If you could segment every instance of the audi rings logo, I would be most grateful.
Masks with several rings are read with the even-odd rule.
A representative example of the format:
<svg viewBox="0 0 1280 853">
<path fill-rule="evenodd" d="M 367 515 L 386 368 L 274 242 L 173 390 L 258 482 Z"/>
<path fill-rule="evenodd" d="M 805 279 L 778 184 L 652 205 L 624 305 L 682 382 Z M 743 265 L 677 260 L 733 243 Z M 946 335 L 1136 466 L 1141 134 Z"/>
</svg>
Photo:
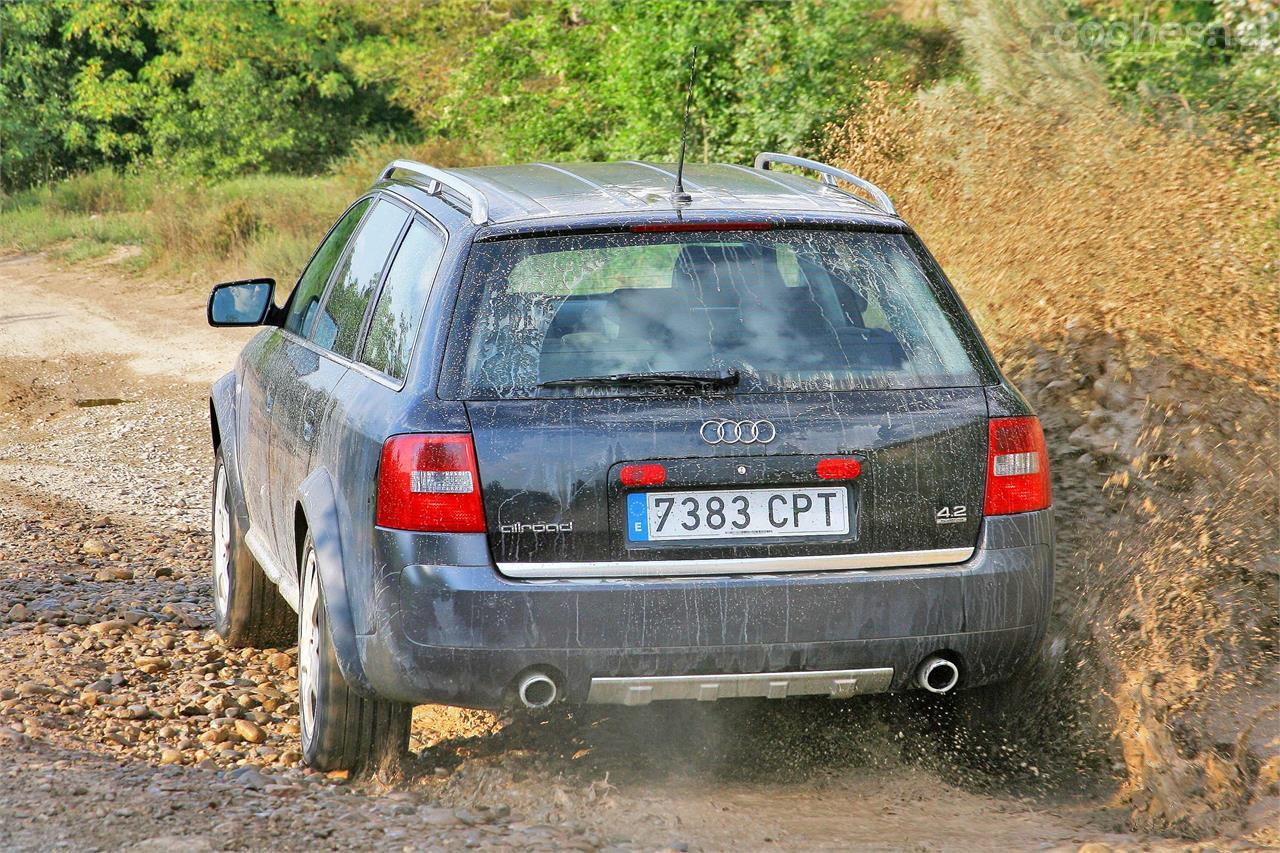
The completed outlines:
<svg viewBox="0 0 1280 853">
<path fill-rule="evenodd" d="M 724 444 L 752 444 L 757 443 L 766 444 L 775 440 L 777 432 L 775 425 L 769 420 L 749 421 L 751 420 L 736 421 L 717 419 L 703 422 L 700 428 L 700 434 L 703 440 L 711 445 Z"/>
</svg>

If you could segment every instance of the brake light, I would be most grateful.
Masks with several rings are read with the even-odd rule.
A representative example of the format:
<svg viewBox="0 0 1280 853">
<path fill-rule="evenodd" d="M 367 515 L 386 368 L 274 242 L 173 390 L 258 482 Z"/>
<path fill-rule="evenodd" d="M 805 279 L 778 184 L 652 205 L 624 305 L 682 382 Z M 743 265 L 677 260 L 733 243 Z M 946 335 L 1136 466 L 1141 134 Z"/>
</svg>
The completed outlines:
<svg viewBox="0 0 1280 853">
<path fill-rule="evenodd" d="M 1044 509 L 1051 505 L 1051 491 L 1048 458 L 1042 429 L 1037 417 L 1015 417 L 1011 418 L 994 418 L 989 421 L 989 446 L 984 514 L 989 516 L 1026 512 Z"/>
<path fill-rule="evenodd" d="M 816 472 L 819 479 L 834 480 L 847 480 L 857 478 L 861 472 L 860 462 L 856 459 L 848 458 L 824 458 L 817 463 Z"/>
<path fill-rule="evenodd" d="M 472 436 L 465 434 L 414 434 L 391 437 L 384 445 L 380 464 L 376 518 L 378 526 L 396 529 L 429 532 L 484 532 L 486 528 Z"/>
<path fill-rule="evenodd" d="M 772 230 L 772 223 L 756 221 L 742 222 L 683 222 L 638 224 L 631 226 L 630 231 L 634 233 L 695 232 L 754 231 Z"/>
<path fill-rule="evenodd" d="M 662 485 L 666 480 L 666 470 L 661 464 L 653 463 L 626 465 L 622 467 L 619 473 L 619 478 L 622 485 L 631 487 L 638 486 L 651 486 Z"/>
</svg>

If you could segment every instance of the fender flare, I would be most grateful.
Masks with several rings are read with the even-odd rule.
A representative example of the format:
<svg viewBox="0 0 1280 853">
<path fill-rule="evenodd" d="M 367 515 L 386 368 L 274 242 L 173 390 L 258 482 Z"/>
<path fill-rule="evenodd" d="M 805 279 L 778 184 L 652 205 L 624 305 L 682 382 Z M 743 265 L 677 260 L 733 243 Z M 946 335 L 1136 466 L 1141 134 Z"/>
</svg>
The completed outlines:
<svg viewBox="0 0 1280 853">
<path fill-rule="evenodd" d="M 299 486 L 298 501 L 313 542 L 326 610 L 326 614 L 338 664 L 344 678 L 359 693 L 373 696 L 375 692 L 367 677 L 361 660 L 344 576 L 338 511 L 332 479 L 325 469 L 316 469 Z"/>
</svg>

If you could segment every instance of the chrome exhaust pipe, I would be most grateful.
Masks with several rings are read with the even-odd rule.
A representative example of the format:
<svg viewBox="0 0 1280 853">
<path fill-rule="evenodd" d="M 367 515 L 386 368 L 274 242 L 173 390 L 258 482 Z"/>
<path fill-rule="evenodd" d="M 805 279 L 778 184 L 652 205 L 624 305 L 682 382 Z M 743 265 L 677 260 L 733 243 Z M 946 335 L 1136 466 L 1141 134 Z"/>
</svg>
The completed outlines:
<svg viewBox="0 0 1280 853">
<path fill-rule="evenodd" d="M 917 672 L 916 680 L 919 686 L 930 692 L 940 694 L 948 693 L 957 685 L 960 675 L 959 670 L 955 663 L 948 659 L 936 654 L 928 657 L 920 665 Z"/>
<path fill-rule="evenodd" d="M 558 689 L 553 679 L 541 672 L 531 672 L 520 678 L 517 689 L 518 697 L 526 709 L 545 709 L 554 703 L 557 697 Z"/>
</svg>

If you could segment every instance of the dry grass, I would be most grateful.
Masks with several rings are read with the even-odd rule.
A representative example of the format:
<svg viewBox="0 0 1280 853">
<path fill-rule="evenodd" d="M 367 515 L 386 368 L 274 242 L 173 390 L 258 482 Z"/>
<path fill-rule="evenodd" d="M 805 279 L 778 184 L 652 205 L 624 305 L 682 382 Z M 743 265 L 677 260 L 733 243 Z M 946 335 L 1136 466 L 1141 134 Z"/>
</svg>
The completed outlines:
<svg viewBox="0 0 1280 853">
<path fill-rule="evenodd" d="M 1098 100 L 1050 111 L 1018 98 L 984 99 L 954 90 L 924 94 L 906 108 L 891 107 L 883 97 L 831 134 L 832 159 L 886 187 L 952 276 L 1006 367 L 1040 411 L 1055 447 L 1055 498 L 1060 524 L 1058 608 L 1065 645 L 1061 666 L 1090 672 L 1114 727 L 1113 745 L 1125 766 L 1116 794 L 1138 828 L 1200 837 L 1224 830 L 1256 795 L 1261 744 L 1225 745 L 1221 731 L 1243 732 L 1259 698 L 1271 695 L 1276 633 L 1276 344 L 1280 241 L 1280 179 L 1260 160 L 1234 160 L 1220 148 L 1141 125 Z"/>
</svg>

